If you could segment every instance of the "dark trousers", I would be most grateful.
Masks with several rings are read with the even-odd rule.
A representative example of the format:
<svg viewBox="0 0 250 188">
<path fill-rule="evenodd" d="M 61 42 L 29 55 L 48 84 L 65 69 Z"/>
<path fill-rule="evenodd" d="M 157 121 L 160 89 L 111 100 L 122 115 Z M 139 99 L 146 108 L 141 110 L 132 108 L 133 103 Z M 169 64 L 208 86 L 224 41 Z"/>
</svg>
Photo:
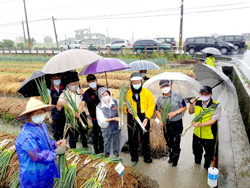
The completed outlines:
<svg viewBox="0 0 250 188">
<path fill-rule="evenodd" d="M 76 144 L 78 140 L 79 135 L 80 135 L 82 142 L 82 146 L 84 147 L 88 147 L 87 142 L 87 136 L 88 130 L 87 117 L 85 113 L 82 113 L 81 116 L 80 116 L 83 122 L 87 127 L 87 129 L 84 129 L 82 125 L 79 120 L 77 120 L 78 124 L 78 125 L 77 129 L 72 128 L 68 130 L 69 140 L 70 149 L 71 148 L 76 148 Z"/>
<path fill-rule="evenodd" d="M 53 132 L 53 136 L 56 141 L 57 139 L 57 141 L 62 139 L 63 138 L 63 134 L 65 125 L 65 118 L 61 117 L 62 118 L 54 119 L 53 118 L 52 126 Z"/>
<path fill-rule="evenodd" d="M 94 149 L 96 154 L 101 153 L 103 153 L 104 149 L 104 143 L 102 135 L 101 129 L 97 122 L 96 121 L 92 121 L 93 127 L 93 141 Z"/>
<path fill-rule="evenodd" d="M 131 161 L 136 162 L 138 162 L 138 136 L 140 136 L 140 140 L 142 141 L 142 147 L 144 159 L 144 162 L 151 163 L 152 163 L 151 151 L 150 138 L 150 131 L 146 132 L 143 135 L 143 131 L 141 130 L 138 131 L 138 129 L 134 128 L 134 130 L 129 127 L 128 129 L 129 137 L 129 149 L 131 157 Z M 149 129 L 150 128 L 146 129 L 149 130 Z"/>
<path fill-rule="evenodd" d="M 192 146 L 193 150 L 193 153 L 195 157 L 195 163 L 200 164 L 202 159 L 203 149 L 205 150 L 205 154 L 204 156 L 205 160 L 204 167 L 209 167 L 213 160 L 214 152 L 215 139 L 202 139 L 198 137 L 194 134 L 193 135 L 193 142 Z"/>
</svg>

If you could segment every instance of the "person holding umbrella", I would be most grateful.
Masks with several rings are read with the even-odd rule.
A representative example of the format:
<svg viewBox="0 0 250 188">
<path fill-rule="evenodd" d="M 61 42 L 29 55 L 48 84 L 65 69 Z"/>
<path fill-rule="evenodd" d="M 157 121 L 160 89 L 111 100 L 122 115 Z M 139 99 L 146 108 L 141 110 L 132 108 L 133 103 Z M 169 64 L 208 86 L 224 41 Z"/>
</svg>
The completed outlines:
<svg viewBox="0 0 250 188">
<path fill-rule="evenodd" d="M 127 113 L 127 122 L 129 126 L 128 132 L 129 134 L 129 148 L 131 157 L 132 165 L 135 167 L 139 159 L 138 156 L 138 135 L 139 133 L 142 143 L 142 147 L 144 159 L 144 162 L 148 163 L 152 163 L 151 149 L 150 140 L 150 119 L 153 115 L 155 106 L 152 93 L 149 90 L 142 87 L 142 83 L 143 81 L 140 73 L 136 72 L 135 72 L 131 75 L 130 80 L 130 85 L 131 89 L 127 91 L 126 100 L 127 100 L 131 103 L 143 125 L 147 131 L 148 132 L 143 132 L 142 128 L 140 126 L 135 120 L 133 116 L 133 112 L 132 109 L 128 109 L 125 105 L 125 113 Z"/>
<path fill-rule="evenodd" d="M 149 78 L 145 75 L 147 74 L 147 70 L 140 70 L 139 73 L 141 74 L 141 78 L 142 77 L 144 82 L 148 80 Z"/>
<path fill-rule="evenodd" d="M 204 63 L 206 64 L 214 67 L 217 68 L 215 64 L 215 57 L 214 59 L 213 54 L 207 53 L 207 55 L 205 56 L 207 56 Z"/>
<path fill-rule="evenodd" d="M 87 104 L 88 110 L 92 119 L 93 129 L 93 141 L 94 149 L 96 154 L 101 153 L 103 153 L 103 143 L 104 145 L 101 129 L 98 123 L 96 116 L 96 107 L 100 102 L 100 100 L 98 94 L 98 89 L 102 87 L 104 87 L 97 84 L 97 80 L 94 74 L 89 74 L 86 79 L 90 87 L 89 89 L 88 89 L 84 92 L 82 101 L 79 106 L 79 111 L 82 111 L 85 105 L 86 102 Z"/>
<path fill-rule="evenodd" d="M 214 152 L 214 148 L 216 141 L 217 134 L 218 122 L 221 118 L 221 111 L 220 104 L 211 98 L 212 96 L 212 88 L 208 86 L 203 86 L 203 87 L 200 91 L 200 96 L 198 100 L 195 99 L 191 100 L 191 103 L 189 109 L 189 113 L 191 114 L 195 113 L 195 116 L 199 115 L 201 112 L 213 105 L 211 112 L 203 117 L 201 122 L 193 122 L 192 125 L 194 127 L 193 142 L 192 146 L 196 164 L 200 164 L 202 159 L 203 149 L 205 150 L 205 154 L 204 156 L 205 160 L 204 167 L 207 171 L 210 166 L 213 160 Z"/>
<path fill-rule="evenodd" d="M 164 129 L 164 136 L 166 140 L 169 152 L 169 158 L 168 163 L 172 163 L 172 167 L 176 167 L 178 163 L 179 158 L 181 149 L 180 150 L 181 134 L 183 130 L 182 113 L 187 110 L 186 104 L 184 101 L 182 97 L 179 93 L 171 91 L 171 84 L 169 80 L 161 80 L 160 79 L 159 86 L 162 92 L 162 95 L 159 95 L 156 102 L 156 108 L 155 106 L 156 114 L 157 117 L 160 121 L 160 126 L 165 128 Z M 169 104 L 168 103 L 170 104 L 170 112 L 168 113 L 166 126 L 161 122 L 165 121 L 161 119 L 161 112 L 165 104 Z"/>
<path fill-rule="evenodd" d="M 82 99 L 82 95 L 80 89 L 78 88 L 79 84 L 78 72 L 67 72 L 67 78 L 65 79 L 66 83 L 67 86 L 65 90 L 59 97 L 57 104 L 58 107 L 61 108 L 66 105 L 67 105 L 73 110 L 74 110 L 72 106 L 70 104 L 68 100 L 67 102 L 67 96 L 66 98 L 65 94 L 71 96 L 72 100 L 76 105 L 78 109 Z M 76 144 L 80 133 L 82 141 L 82 146 L 87 148 L 88 147 L 87 142 L 87 134 L 88 130 L 83 128 L 83 126 L 80 121 L 79 118 L 81 118 L 82 122 L 86 125 L 88 125 L 86 120 L 87 118 L 85 112 L 84 113 L 85 108 L 84 108 L 77 114 L 78 118 L 78 130 L 73 130 L 73 128 L 72 128 L 68 130 L 69 138 L 69 142 L 70 148 L 76 148 Z"/>
<path fill-rule="evenodd" d="M 51 110 L 52 121 L 53 120 L 52 124 L 53 136 L 55 140 L 58 140 L 63 138 L 63 133 L 65 121 L 65 115 L 63 110 L 58 110 L 61 108 L 57 107 Z M 50 81 L 52 85 L 51 84 L 51 89 L 48 89 L 48 95 L 50 95 L 50 103 L 48 104 L 56 105 L 58 105 L 57 104 L 59 97 L 63 92 L 64 88 L 61 83 L 61 79 L 59 75 L 58 74 L 54 74 L 52 75 L 51 76 Z"/>
<path fill-rule="evenodd" d="M 46 116 L 46 112 L 50 111 L 51 109 L 55 108 L 55 105 L 45 105 L 40 101 L 31 97 L 26 106 L 26 110 L 17 117 L 18 121 L 19 120 L 29 119 L 29 122 L 25 123 L 16 139 L 15 144 L 16 149 L 20 165 L 20 188 L 32 187 L 33 188 L 39 187 L 40 188 L 53 188 L 54 178 L 59 178 L 60 176 L 56 161 L 56 156 L 66 153 L 66 140 L 53 141 L 51 140 L 45 123 L 43 123 Z"/>
</svg>

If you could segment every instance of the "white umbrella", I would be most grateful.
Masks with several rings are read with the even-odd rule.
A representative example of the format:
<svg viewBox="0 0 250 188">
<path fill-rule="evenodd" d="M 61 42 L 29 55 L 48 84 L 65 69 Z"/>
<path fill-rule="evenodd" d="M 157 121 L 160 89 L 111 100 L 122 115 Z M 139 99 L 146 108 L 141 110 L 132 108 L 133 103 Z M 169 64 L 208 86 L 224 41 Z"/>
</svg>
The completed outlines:
<svg viewBox="0 0 250 188">
<path fill-rule="evenodd" d="M 165 72 L 158 75 L 152 77 L 144 83 L 143 87 L 150 90 L 152 93 L 152 94 L 156 96 L 161 94 L 161 91 L 159 85 L 160 80 L 166 79 L 167 80 L 172 80 L 172 91 L 174 91 L 179 92 L 182 96 L 184 98 L 189 98 L 198 97 L 199 95 L 199 91 L 202 87 L 202 86 L 199 82 L 192 78 L 182 73 L 174 72 Z"/>
<path fill-rule="evenodd" d="M 235 87 L 231 81 L 221 70 L 217 69 L 214 67 L 204 64 L 199 64 L 194 66 L 194 72 L 198 81 L 204 86 L 208 86 L 212 87 L 213 94 L 212 98 L 221 104 L 222 107 L 228 110 L 233 111 L 237 109 L 238 109 L 238 99 Z"/>
<path fill-rule="evenodd" d="M 102 58 L 102 57 L 95 53 L 88 50 L 78 49 L 73 49 L 71 50 L 65 51 L 56 55 L 49 60 L 45 65 L 41 71 L 45 74 L 52 74 L 56 73 L 65 72 L 71 70 L 80 68 L 86 65 L 88 65 Z"/>
<path fill-rule="evenodd" d="M 145 70 L 149 70 L 160 69 L 160 67 L 156 64 L 150 61 L 143 60 L 139 60 L 137 61 L 132 62 L 128 65 L 130 65 L 130 69 L 124 70 L 127 71 L 136 71 Z"/>
<path fill-rule="evenodd" d="M 222 55 L 221 51 L 216 48 L 211 47 L 207 47 L 209 48 L 206 48 L 200 51 L 203 53 L 209 54 L 208 53 L 210 54 L 217 55 L 219 56 Z"/>
</svg>

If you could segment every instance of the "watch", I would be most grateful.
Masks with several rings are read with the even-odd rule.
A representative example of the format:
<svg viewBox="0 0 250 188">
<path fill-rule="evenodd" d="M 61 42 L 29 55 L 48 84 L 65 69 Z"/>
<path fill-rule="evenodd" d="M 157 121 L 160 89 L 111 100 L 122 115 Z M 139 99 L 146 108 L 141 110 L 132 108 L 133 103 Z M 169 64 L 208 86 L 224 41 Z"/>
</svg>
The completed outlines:
<svg viewBox="0 0 250 188">
<path fill-rule="evenodd" d="M 179 111 L 177 109 L 177 114 L 179 114 Z"/>
</svg>

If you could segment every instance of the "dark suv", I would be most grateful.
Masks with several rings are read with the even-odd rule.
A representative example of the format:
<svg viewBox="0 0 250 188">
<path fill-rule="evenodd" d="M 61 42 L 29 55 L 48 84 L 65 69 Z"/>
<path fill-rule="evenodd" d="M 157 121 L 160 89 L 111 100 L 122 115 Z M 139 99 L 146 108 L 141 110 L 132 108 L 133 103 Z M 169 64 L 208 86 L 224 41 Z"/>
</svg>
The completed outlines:
<svg viewBox="0 0 250 188">
<path fill-rule="evenodd" d="M 175 46 L 176 46 L 176 42 L 174 38 L 166 37 L 159 37 L 155 39 L 162 43 L 172 44 L 170 45 Z"/>
<path fill-rule="evenodd" d="M 245 40 L 244 36 L 240 35 L 227 35 L 223 36 L 220 36 L 216 38 L 226 42 L 230 42 L 230 43 L 234 44 L 234 47 L 236 51 L 240 49 L 238 48 L 244 48 L 245 46 Z"/>
<path fill-rule="evenodd" d="M 196 52 L 198 52 L 204 49 L 205 48 L 209 47 L 213 47 L 219 49 L 223 55 L 227 53 L 228 52 L 233 52 L 234 50 L 234 45 L 230 43 L 222 41 L 213 37 L 206 36 L 204 37 L 195 37 L 187 38 L 185 41 L 184 46 L 186 46 L 186 51 L 189 52 L 190 55 L 192 55 Z"/>
<path fill-rule="evenodd" d="M 138 40 L 133 44 L 135 51 L 140 50 L 144 50 L 145 46 L 147 47 L 147 50 L 157 50 L 157 46 L 159 46 L 159 49 L 162 50 L 170 50 L 170 46 L 171 46 L 170 44 L 162 43 L 156 40 L 152 39 L 141 39 L 139 40 Z"/>
</svg>

